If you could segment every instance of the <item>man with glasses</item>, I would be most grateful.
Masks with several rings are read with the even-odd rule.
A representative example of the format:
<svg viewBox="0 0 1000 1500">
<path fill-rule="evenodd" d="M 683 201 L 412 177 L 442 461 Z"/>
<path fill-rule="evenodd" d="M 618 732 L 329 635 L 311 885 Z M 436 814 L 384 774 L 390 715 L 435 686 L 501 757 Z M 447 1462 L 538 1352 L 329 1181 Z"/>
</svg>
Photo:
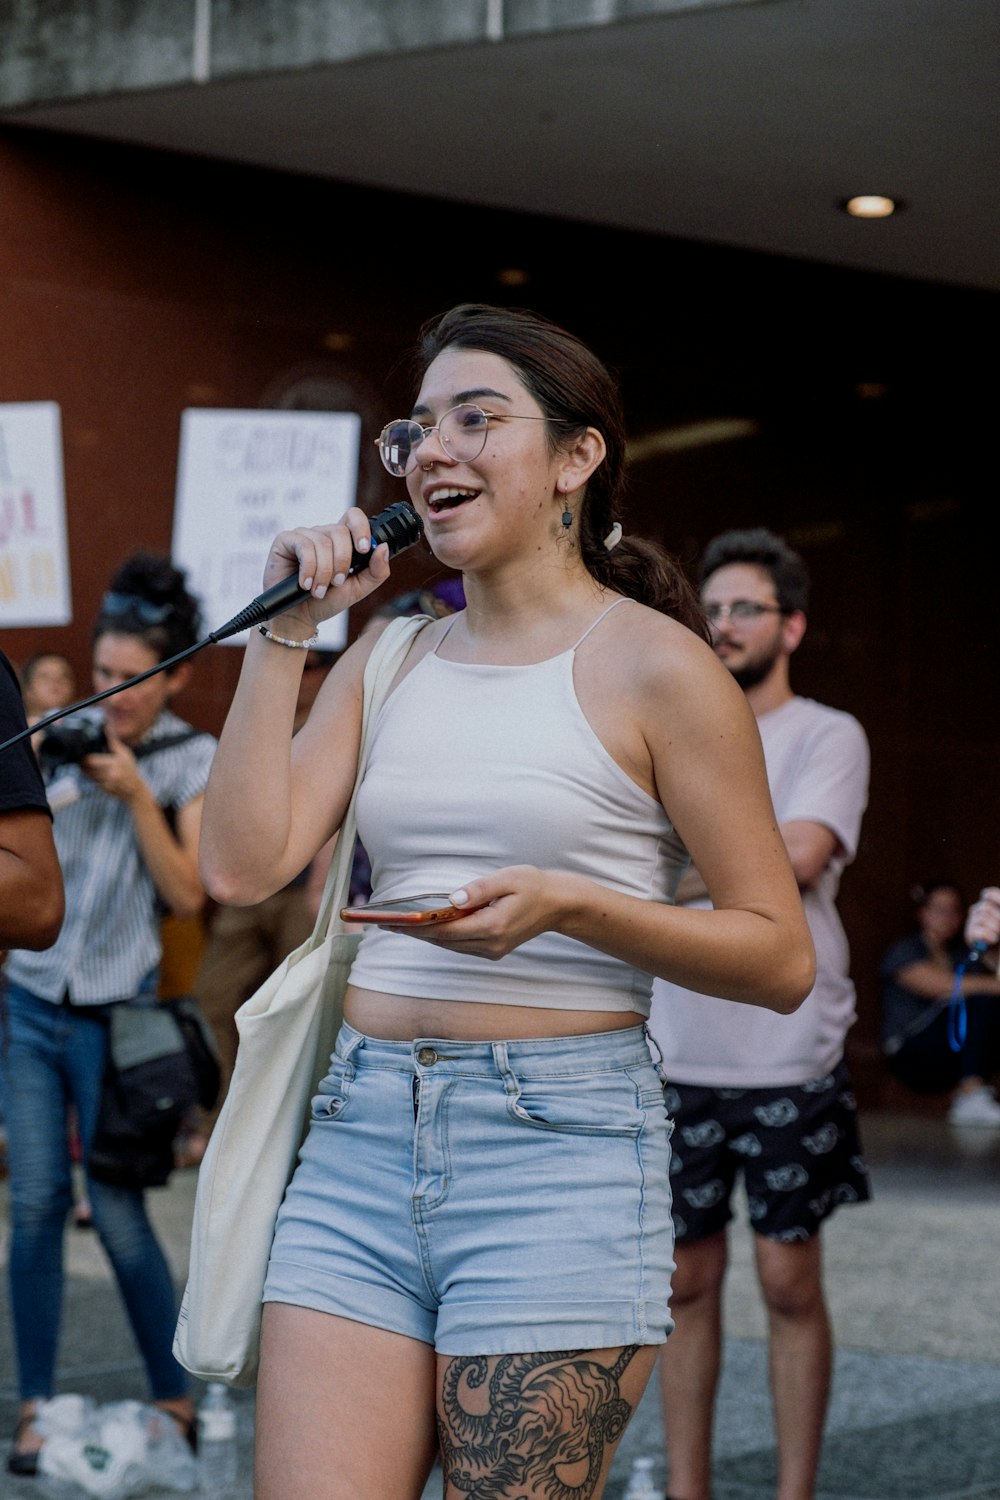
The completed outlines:
<svg viewBox="0 0 1000 1500">
<path fill-rule="evenodd" d="M 792 692 L 789 663 L 806 630 L 809 580 L 803 560 L 778 535 L 760 528 L 722 533 L 709 544 L 699 566 L 699 583 L 717 654 L 741 686 L 758 722 L 777 820 L 799 884 L 816 951 L 817 977 L 813 991 L 795 1014 L 781 1016 L 656 981 L 649 1029 L 664 1053 L 668 1109 L 676 1120 L 671 1167 L 676 1244 L 672 1307 L 676 1325 L 661 1357 L 661 1383 L 672 1500 L 709 1500 L 714 1403 L 722 1356 L 722 1296 L 734 1180 L 743 1173 L 758 1276 L 767 1310 L 771 1379 L 779 1464 L 777 1493 L 784 1500 L 811 1500 L 814 1490 L 832 1367 L 832 1339 L 822 1282 L 820 1229 L 837 1204 L 865 1201 L 871 1192 L 857 1127 L 855 1104 L 843 1056 L 846 1034 L 856 1015 L 847 942 L 835 905 L 841 873 L 855 855 L 868 792 L 869 753 L 865 732 L 852 716 Z M 680 904 L 707 907 L 710 903 L 697 870 L 689 869 L 677 891 Z"/>
</svg>

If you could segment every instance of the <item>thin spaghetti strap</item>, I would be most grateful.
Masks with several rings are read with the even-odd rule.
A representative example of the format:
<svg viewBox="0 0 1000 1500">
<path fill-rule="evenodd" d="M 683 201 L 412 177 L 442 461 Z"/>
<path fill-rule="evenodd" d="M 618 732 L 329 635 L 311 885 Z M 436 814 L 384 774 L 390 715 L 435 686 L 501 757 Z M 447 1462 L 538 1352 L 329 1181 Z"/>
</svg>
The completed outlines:
<svg viewBox="0 0 1000 1500">
<path fill-rule="evenodd" d="M 607 606 L 591 623 L 570 649 L 575 652 L 579 646 L 603 619 L 615 608 L 622 603 L 633 602 L 626 596 L 622 596 Z"/>
</svg>

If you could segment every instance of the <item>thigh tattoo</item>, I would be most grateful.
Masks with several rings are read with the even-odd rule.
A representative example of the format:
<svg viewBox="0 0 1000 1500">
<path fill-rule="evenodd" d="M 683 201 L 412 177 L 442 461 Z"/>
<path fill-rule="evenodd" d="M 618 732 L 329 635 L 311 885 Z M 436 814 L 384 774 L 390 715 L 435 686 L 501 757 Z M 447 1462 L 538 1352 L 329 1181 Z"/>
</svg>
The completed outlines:
<svg viewBox="0 0 1000 1500">
<path fill-rule="evenodd" d="M 546 1500 L 590 1500 L 599 1482 L 607 1447 L 618 1440 L 632 1414 L 632 1406 L 621 1396 L 619 1380 L 640 1346 L 626 1346 L 611 1366 L 605 1366 L 583 1351 L 564 1351 L 493 1357 L 455 1357 L 445 1366 L 438 1428 L 445 1484 L 474 1500 L 516 1500 L 520 1497 L 542 1497 Z M 577 1471 L 563 1479 L 558 1471 Z"/>
</svg>

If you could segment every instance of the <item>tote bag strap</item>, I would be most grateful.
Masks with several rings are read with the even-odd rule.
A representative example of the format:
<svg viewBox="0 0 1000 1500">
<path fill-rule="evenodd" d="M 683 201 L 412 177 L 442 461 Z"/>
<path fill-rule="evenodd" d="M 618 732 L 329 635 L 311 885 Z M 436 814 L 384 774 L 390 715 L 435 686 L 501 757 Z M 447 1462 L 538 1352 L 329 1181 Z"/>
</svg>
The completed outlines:
<svg viewBox="0 0 1000 1500">
<path fill-rule="evenodd" d="M 392 683 L 415 637 L 430 621 L 430 616 L 409 616 L 394 619 L 385 627 L 375 644 L 365 667 L 363 721 L 356 782 L 335 846 L 313 932 L 325 935 L 342 927 L 338 911 L 347 903 L 356 837 L 355 805 L 366 762 L 375 721 Z"/>
</svg>

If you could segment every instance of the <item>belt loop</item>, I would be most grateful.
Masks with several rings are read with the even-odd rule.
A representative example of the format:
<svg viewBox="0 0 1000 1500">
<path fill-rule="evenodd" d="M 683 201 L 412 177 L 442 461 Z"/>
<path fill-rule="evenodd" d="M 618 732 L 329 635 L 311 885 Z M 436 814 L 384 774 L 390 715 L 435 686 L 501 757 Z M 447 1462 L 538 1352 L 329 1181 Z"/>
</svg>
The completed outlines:
<svg viewBox="0 0 1000 1500">
<path fill-rule="evenodd" d="M 353 1031 L 353 1036 L 347 1039 L 346 1044 L 341 1055 L 344 1062 L 350 1062 L 355 1051 L 363 1047 L 365 1040 L 364 1034 L 356 1031 L 348 1027 L 349 1030 Z M 337 1043 L 335 1040 L 334 1051 L 333 1055 L 337 1055 Z"/>
<path fill-rule="evenodd" d="M 665 1058 L 659 1043 L 650 1031 L 648 1022 L 643 1022 L 643 1031 L 651 1053 L 651 1059 L 663 1086 L 666 1087 L 668 1082 L 665 1066 Z M 655 1047 L 655 1056 L 652 1054 Z"/>
<path fill-rule="evenodd" d="M 503 1079 L 507 1094 L 516 1095 L 520 1089 L 509 1060 L 508 1045 L 506 1041 L 495 1041 L 491 1043 L 495 1066 L 499 1076 Z"/>
</svg>

